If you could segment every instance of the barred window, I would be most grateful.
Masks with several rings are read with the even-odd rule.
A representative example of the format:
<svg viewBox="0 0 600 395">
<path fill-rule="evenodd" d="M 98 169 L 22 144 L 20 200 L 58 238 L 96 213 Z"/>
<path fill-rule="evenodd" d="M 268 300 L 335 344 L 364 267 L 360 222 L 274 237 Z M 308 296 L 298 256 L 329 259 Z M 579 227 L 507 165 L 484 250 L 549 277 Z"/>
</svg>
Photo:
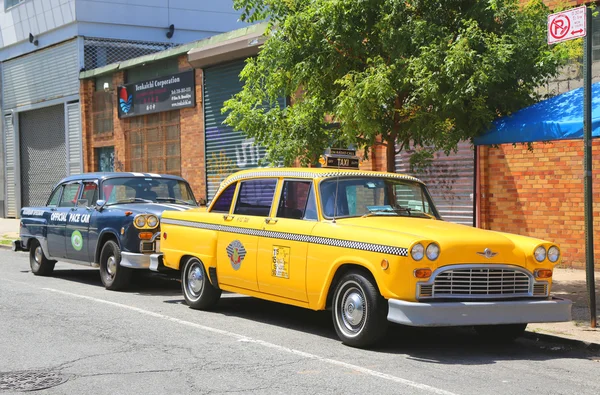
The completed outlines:
<svg viewBox="0 0 600 395">
<path fill-rule="evenodd" d="M 169 111 L 131 118 L 127 120 L 125 133 L 128 153 L 126 163 L 126 171 L 159 173 L 181 175 L 180 152 L 180 124 L 179 111 Z"/>
<path fill-rule="evenodd" d="M 97 91 L 93 93 L 92 106 L 92 125 L 94 135 L 108 135 L 112 136 L 114 127 L 113 122 L 113 107 L 114 91 L 110 91 L 106 92 L 102 91 Z"/>
</svg>

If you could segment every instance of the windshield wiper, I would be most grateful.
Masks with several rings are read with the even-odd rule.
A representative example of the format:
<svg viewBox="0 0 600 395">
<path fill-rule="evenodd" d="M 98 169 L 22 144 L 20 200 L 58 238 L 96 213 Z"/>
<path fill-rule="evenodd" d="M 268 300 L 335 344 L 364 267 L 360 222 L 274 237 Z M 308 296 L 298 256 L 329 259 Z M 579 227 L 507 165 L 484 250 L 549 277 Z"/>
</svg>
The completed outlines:
<svg viewBox="0 0 600 395">
<path fill-rule="evenodd" d="M 154 201 L 135 197 L 137 198 L 132 198 L 120 200 L 119 201 L 107 204 L 105 205 L 107 206 L 119 204 L 128 203 L 135 203 L 139 202 L 144 203 L 154 203 L 152 202 Z"/>
<path fill-rule="evenodd" d="M 193 205 L 188 202 L 187 201 L 171 197 L 156 197 L 158 198 L 154 198 L 158 201 L 167 201 L 171 202 L 184 204 L 189 205 Z"/>
<path fill-rule="evenodd" d="M 409 214 L 407 215 L 411 215 L 411 209 L 402 207 L 400 207 L 394 208 L 390 207 L 388 208 L 376 209 L 370 210 L 370 212 L 363 215 L 361 216 L 363 217 L 376 216 L 374 215 L 381 214 L 396 213 L 405 212 Z"/>
</svg>

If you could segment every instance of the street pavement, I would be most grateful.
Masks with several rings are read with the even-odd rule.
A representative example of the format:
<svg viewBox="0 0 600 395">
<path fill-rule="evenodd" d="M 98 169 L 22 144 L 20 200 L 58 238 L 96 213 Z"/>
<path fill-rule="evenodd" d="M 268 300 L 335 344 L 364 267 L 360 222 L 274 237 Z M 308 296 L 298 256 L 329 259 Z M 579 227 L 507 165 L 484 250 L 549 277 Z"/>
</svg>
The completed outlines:
<svg viewBox="0 0 600 395">
<path fill-rule="evenodd" d="M 519 339 L 514 345 L 502 346 L 481 342 L 470 329 L 415 329 L 393 326 L 382 345 L 372 350 L 359 350 L 342 345 L 337 338 L 328 312 L 316 312 L 226 293 L 214 312 L 190 310 L 184 303 L 178 282 L 139 272 L 128 292 L 110 292 L 103 289 L 96 269 L 58 262 L 54 277 L 37 277 L 29 272 L 28 254 L 1 249 L 0 256 L 0 373 L 0 393 L 18 393 L 15 389 L 24 384 L 26 373 L 30 383 L 50 386 L 39 393 L 58 394 L 88 393 L 101 394 L 365 394 L 369 393 L 386 394 L 600 394 L 600 352 L 583 346 L 543 340 Z"/>
</svg>

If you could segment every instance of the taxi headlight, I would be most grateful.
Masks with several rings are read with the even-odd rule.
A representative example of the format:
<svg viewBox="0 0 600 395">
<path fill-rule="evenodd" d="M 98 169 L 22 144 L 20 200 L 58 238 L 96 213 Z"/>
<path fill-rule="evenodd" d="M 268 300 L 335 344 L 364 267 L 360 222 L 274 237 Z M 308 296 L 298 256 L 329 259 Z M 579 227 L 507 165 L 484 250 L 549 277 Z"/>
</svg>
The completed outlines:
<svg viewBox="0 0 600 395">
<path fill-rule="evenodd" d="M 137 215 L 134 219 L 134 226 L 138 228 L 143 228 L 145 225 L 146 227 L 147 220 L 145 215 Z"/>
<path fill-rule="evenodd" d="M 411 250 L 411 255 L 414 260 L 419 261 L 422 259 L 423 259 L 424 253 L 424 248 L 422 244 L 418 243 L 419 244 L 414 245 Z"/>
<path fill-rule="evenodd" d="M 546 249 L 542 246 L 540 246 L 536 248 L 534 252 L 535 259 L 539 262 L 541 262 L 545 260 L 546 256 Z"/>
<path fill-rule="evenodd" d="M 560 256 L 560 251 L 558 247 L 557 246 L 553 246 L 548 249 L 547 257 L 548 255 L 548 260 L 553 263 L 557 262 Z"/>
<path fill-rule="evenodd" d="M 159 220 L 157 216 L 153 215 L 149 215 L 148 217 L 147 215 L 146 223 L 149 228 L 154 228 L 158 226 L 159 222 Z"/>
<path fill-rule="evenodd" d="M 426 250 L 426 254 L 428 259 L 434 261 L 432 260 L 436 260 L 439 256 L 440 252 L 440 248 L 436 243 L 433 243 L 429 244 Z"/>
</svg>

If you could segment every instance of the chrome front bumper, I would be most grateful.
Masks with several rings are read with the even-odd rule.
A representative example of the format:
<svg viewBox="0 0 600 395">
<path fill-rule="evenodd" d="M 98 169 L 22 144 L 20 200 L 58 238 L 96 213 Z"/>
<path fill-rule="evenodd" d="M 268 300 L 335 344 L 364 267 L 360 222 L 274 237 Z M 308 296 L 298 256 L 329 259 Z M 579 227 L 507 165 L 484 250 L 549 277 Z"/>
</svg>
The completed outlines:
<svg viewBox="0 0 600 395">
<path fill-rule="evenodd" d="M 476 302 L 434 302 L 430 303 L 412 302 L 390 299 L 389 304 L 388 320 L 392 322 L 405 325 L 422 327 L 453 326 L 488 325 L 524 323 L 545 322 L 557 322 L 570 321 L 572 302 L 566 299 L 553 298 L 541 300 L 488 301 Z"/>
<path fill-rule="evenodd" d="M 121 252 L 121 259 L 120 266 L 136 269 L 150 269 L 150 255 L 146 254 L 135 253 L 125 252 Z"/>
</svg>

